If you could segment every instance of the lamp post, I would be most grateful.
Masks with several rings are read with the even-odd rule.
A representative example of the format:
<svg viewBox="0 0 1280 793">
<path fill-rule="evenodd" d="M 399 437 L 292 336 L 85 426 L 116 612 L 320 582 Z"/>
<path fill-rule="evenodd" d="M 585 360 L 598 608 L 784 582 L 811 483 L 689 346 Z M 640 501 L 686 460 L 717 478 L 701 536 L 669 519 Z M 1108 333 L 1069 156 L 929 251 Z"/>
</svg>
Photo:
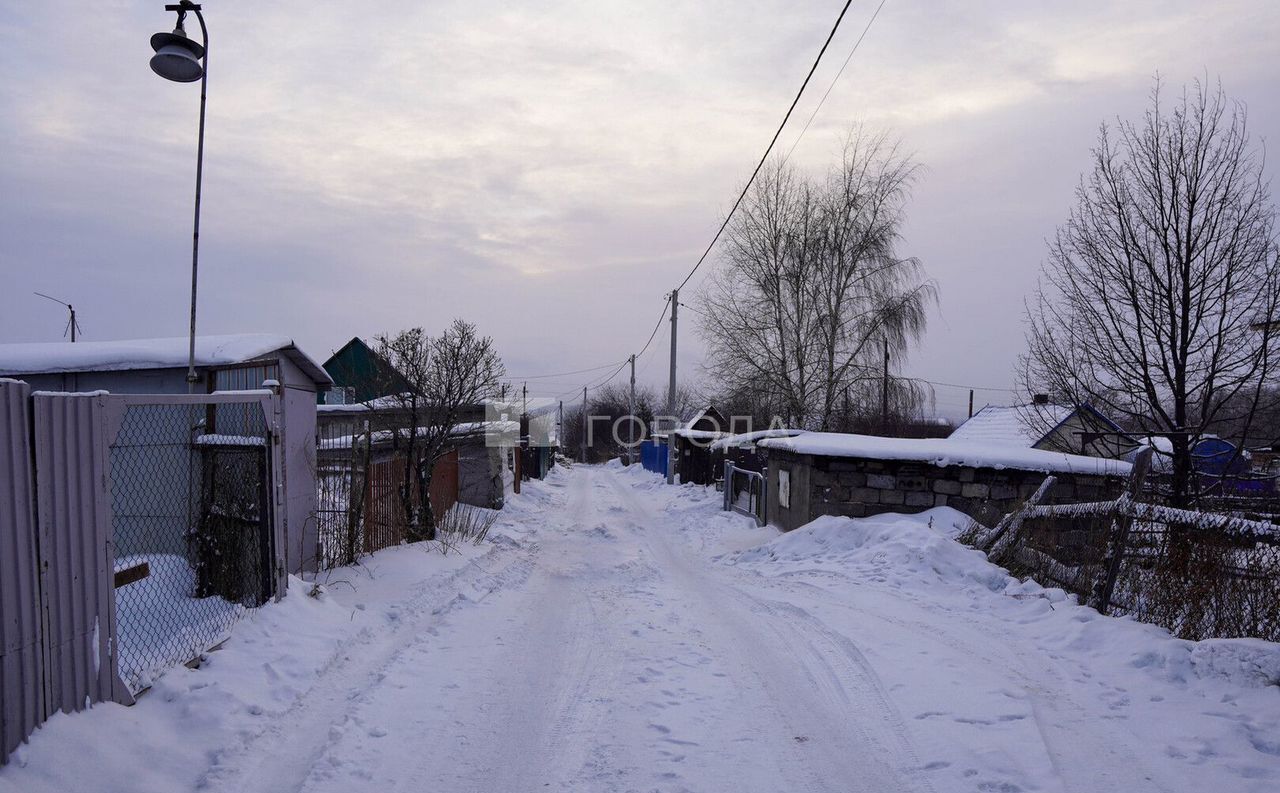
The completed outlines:
<svg viewBox="0 0 1280 793">
<path fill-rule="evenodd" d="M 194 363 L 196 320 L 199 236 L 207 77 L 207 29 L 201 13 L 201 5 L 185 0 L 178 3 L 166 5 L 165 10 L 176 12 L 178 17 L 176 26 L 172 33 L 159 32 L 152 36 L 150 42 L 155 53 L 150 61 L 151 70 L 167 80 L 185 83 L 201 80 L 200 99 L 192 252 L 189 350 L 187 380 L 189 393 L 194 393 L 197 376 Z M 187 37 L 184 23 L 187 12 L 193 12 L 200 25 L 202 42 L 198 44 Z"/>
</svg>

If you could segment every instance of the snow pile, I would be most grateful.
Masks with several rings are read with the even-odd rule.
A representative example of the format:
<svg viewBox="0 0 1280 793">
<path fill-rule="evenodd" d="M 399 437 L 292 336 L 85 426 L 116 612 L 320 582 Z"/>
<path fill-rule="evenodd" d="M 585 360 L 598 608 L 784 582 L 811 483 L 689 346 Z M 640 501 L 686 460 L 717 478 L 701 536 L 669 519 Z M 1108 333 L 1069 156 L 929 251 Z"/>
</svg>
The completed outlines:
<svg viewBox="0 0 1280 793">
<path fill-rule="evenodd" d="M 818 432 L 807 432 L 795 437 L 766 439 L 757 443 L 761 448 L 779 449 L 805 455 L 924 462 L 942 467 L 954 466 L 1093 475 L 1126 476 L 1131 472 L 1131 464 L 1123 461 L 1017 447 L 996 443 L 967 442 L 948 439 L 914 439 Z"/>
<path fill-rule="evenodd" d="M 928 577 L 940 582 L 962 586 L 975 585 L 993 591 L 1002 591 L 1010 580 L 1007 573 L 989 563 L 983 553 L 966 547 L 950 539 L 970 526 L 972 521 L 962 513 L 947 506 L 912 515 L 887 514 L 873 519 L 856 520 L 834 516 L 824 516 L 758 547 L 726 557 L 731 563 L 814 563 L 836 565 L 874 581 L 885 581 L 891 576 L 911 576 L 917 579 Z"/>
<path fill-rule="evenodd" d="M 1280 644 L 1253 639 L 1220 639 L 1192 642 L 1175 638 L 1163 628 L 1123 618 L 1105 617 L 1058 588 L 1045 588 L 1033 580 L 1019 581 L 984 555 L 954 539 L 974 525 L 968 516 L 945 506 L 912 515 L 886 514 L 860 519 L 826 515 L 753 548 L 720 556 L 722 562 L 791 575 L 813 570 L 835 570 L 858 581 L 936 597 L 949 592 L 975 601 L 976 607 L 1011 616 L 1023 624 L 1038 623 L 1044 632 L 1038 637 L 1048 651 L 1082 653 L 1103 662 L 1126 659 L 1129 667 L 1146 670 L 1170 682 L 1183 684 L 1197 678 L 1215 678 L 1243 687 L 1280 686 Z"/>
</svg>

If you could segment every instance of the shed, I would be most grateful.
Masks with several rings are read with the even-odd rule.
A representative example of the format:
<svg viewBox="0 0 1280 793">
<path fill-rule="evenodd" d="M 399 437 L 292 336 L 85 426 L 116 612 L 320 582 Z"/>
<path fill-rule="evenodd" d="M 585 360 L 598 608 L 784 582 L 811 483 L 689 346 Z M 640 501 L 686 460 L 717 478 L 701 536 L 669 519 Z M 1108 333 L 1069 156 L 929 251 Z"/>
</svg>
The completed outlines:
<svg viewBox="0 0 1280 793">
<path fill-rule="evenodd" d="M 1049 473 L 1057 479 L 1049 500 L 1082 501 L 1104 500 L 1118 495 L 1133 466 L 1122 461 L 995 444 L 939 439 L 909 439 L 816 432 L 806 432 L 795 437 L 762 439 L 758 445 L 768 451 L 768 521 L 785 530 L 792 530 L 822 515 L 864 516 L 887 512 L 915 513 L 937 506 L 951 506 L 989 526 L 1035 491 Z"/>
<path fill-rule="evenodd" d="M 318 538 L 313 517 L 318 503 L 315 482 L 316 397 L 334 384 L 328 373 L 286 336 L 269 334 L 238 334 L 196 336 L 195 357 L 198 391 L 206 392 L 257 389 L 270 379 L 279 383 L 284 423 L 279 429 L 286 504 L 283 531 L 287 546 L 286 563 L 289 572 L 314 571 L 318 556 Z M 66 392 L 106 391 L 121 394 L 187 394 L 188 337 L 109 341 L 0 344 L 0 376 L 27 381 L 34 390 Z"/>
<path fill-rule="evenodd" d="M 708 447 L 715 441 L 730 434 L 727 420 L 715 407 L 708 405 L 697 411 L 692 418 L 671 433 L 675 446 L 676 470 L 681 482 L 705 485 L 713 484 L 718 477 L 718 471 Z"/>
</svg>

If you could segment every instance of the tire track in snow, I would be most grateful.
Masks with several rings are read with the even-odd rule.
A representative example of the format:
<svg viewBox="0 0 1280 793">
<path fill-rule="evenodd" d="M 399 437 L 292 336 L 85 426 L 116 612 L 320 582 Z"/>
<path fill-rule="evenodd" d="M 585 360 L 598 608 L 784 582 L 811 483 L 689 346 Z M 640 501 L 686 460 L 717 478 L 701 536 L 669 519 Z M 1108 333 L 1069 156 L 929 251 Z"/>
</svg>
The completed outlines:
<svg viewBox="0 0 1280 793">
<path fill-rule="evenodd" d="M 370 628 L 362 629 L 320 674 L 312 686 L 261 731 L 240 735 L 240 744 L 213 752 L 210 767 L 196 782 L 199 789 L 273 792 L 302 790 L 322 755 L 342 737 L 349 713 L 364 695 L 376 688 L 399 659 L 433 637 L 431 627 L 461 605 L 483 601 L 492 593 L 526 579 L 539 548 L 535 542 L 515 549 L 499 544 L 464 567 L 445 576 L 433 576 L 419 583 L 409 598 L 399 604 L 398 614 L 410 613 L 410 619 L 398 621 L 390 630 L 379 633 Z M 489 583 L 474 600 L 459 595 L 461 587 L 481 581 Z M 512 554 L 516 557 L 496 573 L 486 570 L 482 562 L 494 563 Z"/>
<path fill-rule="evenodd" d="M 676 575 L 683 591 L 704 602 L 707 627 L 720 633 L 718 644 L 730 646 L 746 673 L 754 677 L 801 748 L 789 747 L 792 761 L 800 770 L 803 790 L 888 791 L 932 789 L 921 774 L 905 726 L 885 694 L 883 685 L 852 642 L 842 641 L 809 615 L 804 616 L 808 631 L 797 630 L 789 614 L 737 586 L 722 581 L 711 565 L 697 571 L 664 541 L 663 518 L 652 513 L 626 486 L 610 473 L 611 484 L 632 513 L 640 517 L 638 531 L 663 570 Z M 817 686 L 828 694 L 830 700 L 810 696 L 810 686 Z M 857 704 L 869 704 L 876 714 L 868 719 Z M 745 615 L 738 604 L 745 601 L 753 605 Z M 766 631 L 778 638 L 777 642 L 764 642 Z M 888 730 L 876 729 L 878 723 L 888 724 Z"/>
</svg>

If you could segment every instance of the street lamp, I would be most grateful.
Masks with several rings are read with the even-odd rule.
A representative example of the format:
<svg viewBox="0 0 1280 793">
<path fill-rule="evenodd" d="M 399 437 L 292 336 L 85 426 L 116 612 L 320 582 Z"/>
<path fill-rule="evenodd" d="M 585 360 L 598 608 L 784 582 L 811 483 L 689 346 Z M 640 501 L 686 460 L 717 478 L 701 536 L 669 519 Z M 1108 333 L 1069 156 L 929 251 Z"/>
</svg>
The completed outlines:
<svg viewBox="0 0 1280 793">
<path fill-rule="evenodd" d="M 164 9 L 178 13 L 177 24 L 172 33 L 160 32 L 152 36 L 150 42 L 155 53 L 150 61 L 151 70 L 167 80 L 185 83 L 201 80 L 193 234 L 188 373 L 187 378 L 189 393 L 194 393 L 197 378 L 194 363 L 197 293 L 198 253 L 206 97 L 208 36 L 200 5 L 186 0 L 177 3 L 166 5 Z M 188 11 L 195 13 L 201 29 L 202 43 L 196 43 L 187 37 L 183 23 Z"/>
</svg>

